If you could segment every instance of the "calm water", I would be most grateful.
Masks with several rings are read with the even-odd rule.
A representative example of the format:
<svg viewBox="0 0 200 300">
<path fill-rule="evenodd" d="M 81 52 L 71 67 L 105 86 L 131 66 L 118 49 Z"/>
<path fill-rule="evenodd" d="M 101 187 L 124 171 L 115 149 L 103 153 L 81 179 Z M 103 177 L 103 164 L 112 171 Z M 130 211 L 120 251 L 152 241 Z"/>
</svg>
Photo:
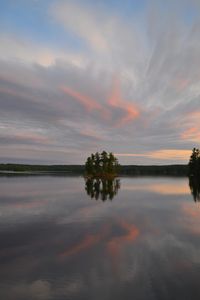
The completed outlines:
<svg viewBox="0 0 200 300">
<path fill-rule="evenodd" d="M 200 299 L 200 206 L 198 202 L 195 203 L 191 195 L 187 178 L 123 178 L 114 184 L 102 185 L 90 182 L 85 185 L 83 178 L 58 177 L 0 177 L 0 299 L 4 300 L 61 299 L 85 299 L 89 300 L 148 299 Z"/>
</svg>

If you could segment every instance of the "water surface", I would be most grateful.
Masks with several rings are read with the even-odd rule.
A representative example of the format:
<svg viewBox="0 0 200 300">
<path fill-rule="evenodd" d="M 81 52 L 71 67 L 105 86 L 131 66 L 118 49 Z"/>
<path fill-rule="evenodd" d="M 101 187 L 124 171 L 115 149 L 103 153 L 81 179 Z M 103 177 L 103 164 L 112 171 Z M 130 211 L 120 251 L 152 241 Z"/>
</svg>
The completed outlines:
<svg viewBox="0 0 200 300">
<path fill-rule="evenodd" d="M 82 299 L 110 300 L 127 299 L 200 299 L 200 207 L 198 202 L 194 202 L 190 192 L 187 178 L 123 178 L 114 185 L 95 185 L 94 189 L 89 184 L 89 190 L 82 177 L 68 177 L 41 176 L 37 177 L 0 177 L 0 299 L 4 300 L 61 299 L 77 300 Z M 108 191 L 107 195 L 103 195 L 102 189 Z"/>
</svg>

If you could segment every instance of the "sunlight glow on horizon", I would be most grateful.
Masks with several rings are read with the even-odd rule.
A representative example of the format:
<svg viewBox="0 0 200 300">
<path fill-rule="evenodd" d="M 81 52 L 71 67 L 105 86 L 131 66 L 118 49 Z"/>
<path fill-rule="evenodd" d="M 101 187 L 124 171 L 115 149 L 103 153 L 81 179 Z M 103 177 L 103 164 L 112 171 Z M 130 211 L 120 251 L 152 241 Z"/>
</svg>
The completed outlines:
<svg viewBox="0 0 200 300">
<path fill-rule="evenodd" d="M 191 153 L 191 150 L 170 149 L 169 149 L 164 149 L 160 150 L 156 150 L 151 152 L 141 153 L 115 153 L 115 155 L 121 157 L 119 156 L 139 157 L 145 157 L 159 159 L 164 159 L 169 160 L 173 159 L 182 160 L 184 159 L 187 160 Z"/>
</svg>

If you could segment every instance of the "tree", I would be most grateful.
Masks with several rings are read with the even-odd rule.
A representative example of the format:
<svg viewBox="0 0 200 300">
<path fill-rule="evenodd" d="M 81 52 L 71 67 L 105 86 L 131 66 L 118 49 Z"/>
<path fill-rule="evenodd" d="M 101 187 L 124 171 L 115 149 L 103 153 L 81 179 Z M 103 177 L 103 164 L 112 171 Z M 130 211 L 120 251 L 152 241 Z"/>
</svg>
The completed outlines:
<svg viewBox="0 0 200 300">
<path fill-rule="evenodd" d="M 101 172 L 101 162 L 100 164 L 101 161 L 100 156 L 98 152 L 96 152 L 95 155 L 95 159 L 94 163 L 95 165 L 95 169 L 97 174 Z"/>
<path fill-rule="evenodd" d="M 106 173 L 108 170 L 107 171 L 108 160 L 108 156 L 106 151 L 103 151 L 101 154 L 102 169 L 102 173 Z"/>
<path fill-rule="evenodd" d="M 85 168 L 87 173 L 93 173 L 93 163 L 91 158 L 89 157 L 88 156 L 86 163 L 85 164 Z"/>
<path fill-rule="evenodd" d="M 192 176 L 190 175 L 194 176 L 198 176 L 199 178 L 200 174 L 200 150 L 196 148 L 193 148 L 192 153 L 190 157 L 189 164 L 188 163 L 189 169 L 189 175 Z"/>
<path fill-rule="evenodd" d="M 119 164 L 117 159 L 113 154 L 112 152 L 108 154 L 105 150 L 101 154 L 97 152 L 95 154 L 91 154 L 91 156 L 87 158 L 85 165 L 85 170 L 86 176 L 93 177 L 115 177 L 117 174 L 119 170 Z"/>
</svg>

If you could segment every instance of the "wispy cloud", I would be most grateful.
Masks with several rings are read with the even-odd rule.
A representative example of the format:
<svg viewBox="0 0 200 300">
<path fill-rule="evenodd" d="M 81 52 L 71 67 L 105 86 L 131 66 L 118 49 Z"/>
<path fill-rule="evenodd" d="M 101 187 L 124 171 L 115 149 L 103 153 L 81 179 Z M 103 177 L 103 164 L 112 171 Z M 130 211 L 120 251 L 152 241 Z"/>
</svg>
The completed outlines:
<svg viewBox="0 0 200 300">
<path fill-rule="evenodd" d="M 104 13 L 96 10 L 91 6 L 86 6 L 88 4 L 74 1 L 59 1 L 51 7 L 51 15 L 60 23 L 64 26 L 67 31 L 69 30 L 87 42 L 89 45 L 91 47 L 98 51 L 106 51 L 108 48 L 108 44 L 106 39 L 104 35 L 105 24 L 101 23 L 103 18 L 106 22 L 108 19 L 104 17 Z M 101 24 L 103 26 L 98 26 Z"/>
</svg>

